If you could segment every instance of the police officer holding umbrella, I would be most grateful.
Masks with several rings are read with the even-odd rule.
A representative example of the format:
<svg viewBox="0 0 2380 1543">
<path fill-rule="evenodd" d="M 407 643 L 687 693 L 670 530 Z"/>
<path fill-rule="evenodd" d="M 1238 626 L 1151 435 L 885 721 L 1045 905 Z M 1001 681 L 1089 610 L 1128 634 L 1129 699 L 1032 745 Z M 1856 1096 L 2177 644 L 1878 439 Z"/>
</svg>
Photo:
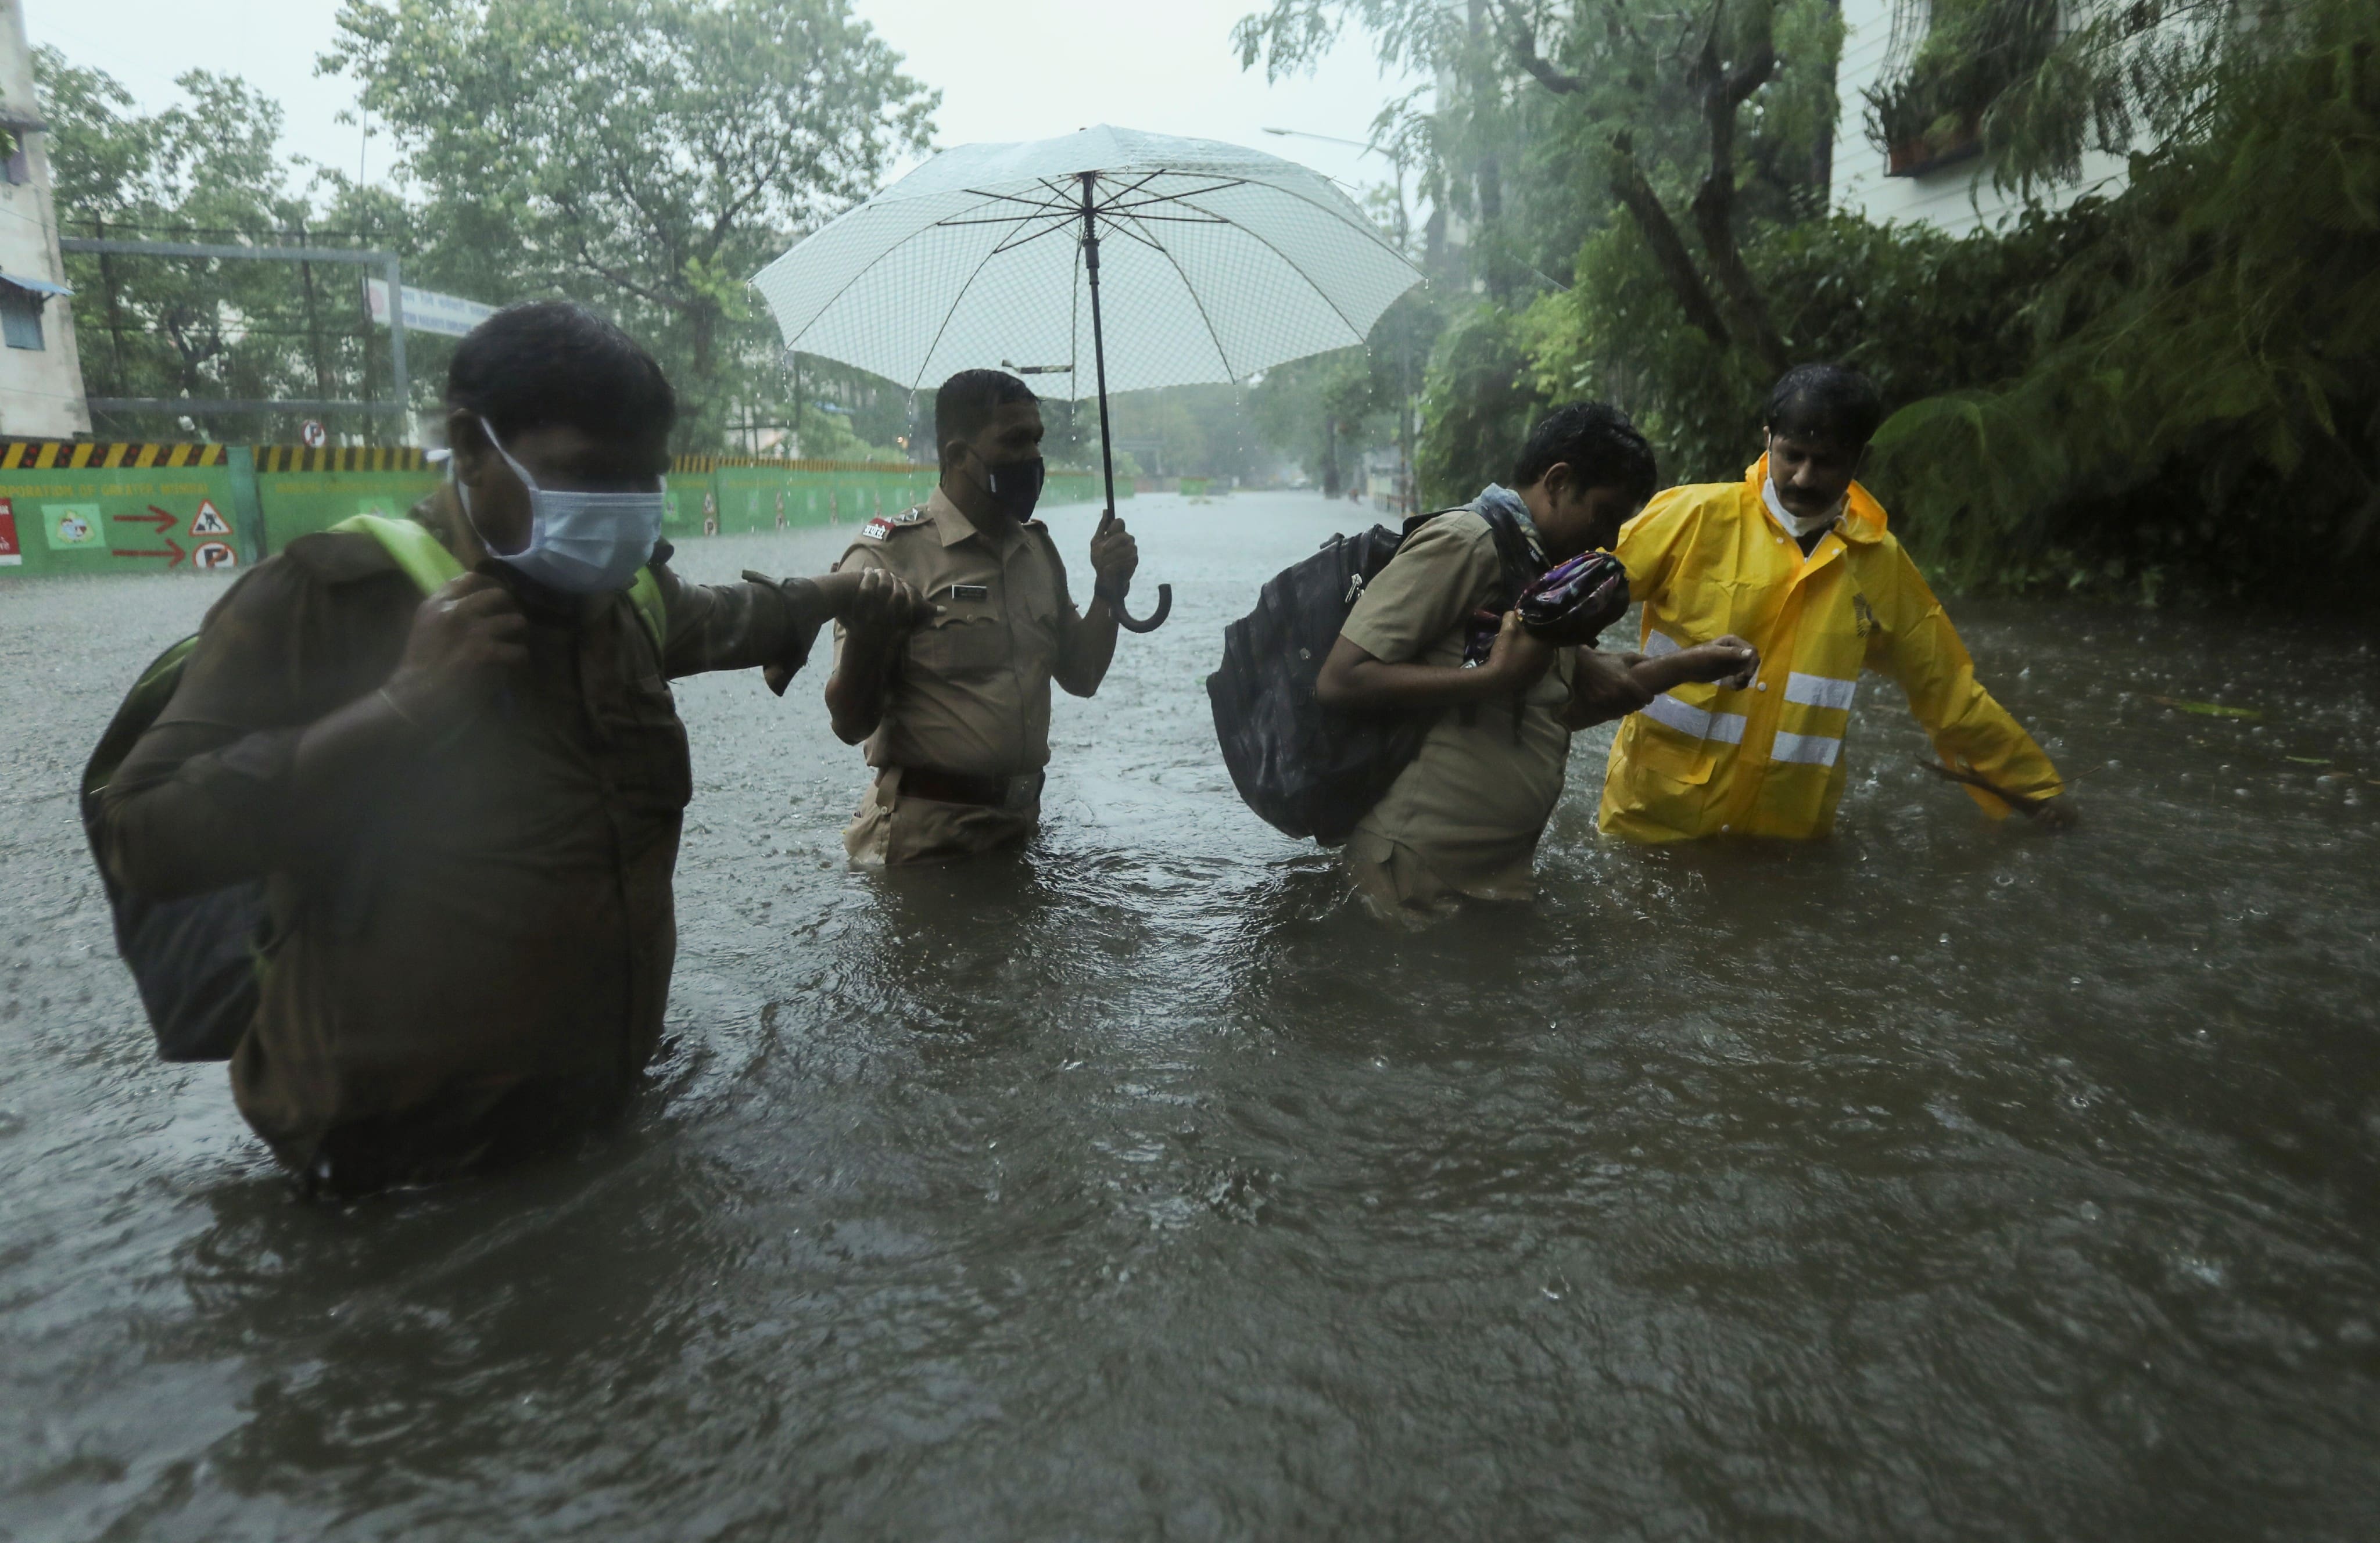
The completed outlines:
<svg viewBox="0 0 2380 1543">
<path fill-rule="evenodd" d="M 906 622 L 907 606 L 881 607 L 879 621 L 837 627 L 835 668 L 824 690 L 834 730 L 845 743 L 864 744 L 873 779 L 844 838 L 854 863 L 869 867 L 955 859 L 1023 844 L 1038 829 L 1053 681 L 1073 696 L 1091 697 L 1108 671 L 1117 642 L 1119 605 L 1137 566 L 1136 544 L 1120 519 L 1105 520 L 1089 546 L 1097 589 L 1087 613 L 1075 610 L 1062 558 L 1046 526 L 1031 517 L 1041 489 L 1043 423 L 1038 399 L 1020 378 L 996 370 L 966 370 L 948 379 L 935 397 L 940 483 L 925 505 L 867 524 L 837 567 L 880 572 L 916 600 L 916 623 Z"/>
</svg>

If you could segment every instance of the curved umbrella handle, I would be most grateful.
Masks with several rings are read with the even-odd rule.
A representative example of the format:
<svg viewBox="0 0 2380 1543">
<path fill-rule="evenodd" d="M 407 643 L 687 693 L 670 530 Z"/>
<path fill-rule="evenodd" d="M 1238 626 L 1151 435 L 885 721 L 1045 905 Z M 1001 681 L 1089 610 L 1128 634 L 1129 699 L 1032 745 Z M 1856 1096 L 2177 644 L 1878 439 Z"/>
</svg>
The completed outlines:
<svg viewBox="0 0 2380 1543">
<path fill-rule="evenodd" d="M 1171 584 L 1158 585 L 1158 604 L 1153 613 L 1146 619 L 1135 619 L 1124 604 L 1124 596 L 1101 581 L 1095 589 L 1095 593 L 1108 600 L 1122 626 L 1136 635 L 1153 632 L 1169 618 L 1172 603 Z M 1097 534 L 1103 534 L 1115 521 L 1117 516 L 1111 501 L 1104 511 Z"/>
<path fill-rule="evenodd" d="M 1145 619 L 1135 619 L 1125 605 L 1123 597 L 1103 583 L 1094 590 L 1097 595 L 1107 600 L 1116 615 L 1121 626 L 1137 635 L 1154 631 L 1169 618 L 1172 603 L 1172 591 L 1170 584 L 1158 585 L 1158 603 L 1153 613 Z"/>
<path fill-rule="evenodd" d="M 1169 618 L 1172 603 L 1171 585 L 1160 583 L 1158 587 L 1158 603 L 1153 613 L 1145 619 L 1136 619 L 1131 615 L 1120 600 L 1111 598 L 1120 624 L 1127 629 L 1136 634 L 1143 634 L 1154 631 Z"/>
</svg>

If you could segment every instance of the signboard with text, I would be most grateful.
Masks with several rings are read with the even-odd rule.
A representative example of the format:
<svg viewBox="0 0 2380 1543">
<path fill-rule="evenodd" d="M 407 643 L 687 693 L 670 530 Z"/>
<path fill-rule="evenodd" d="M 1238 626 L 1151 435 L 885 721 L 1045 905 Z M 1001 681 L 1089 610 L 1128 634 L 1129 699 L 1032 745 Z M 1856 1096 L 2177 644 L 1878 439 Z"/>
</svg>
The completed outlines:
<svg viewBox="0 0 2380 1543">
<path fill-rule="evenodd" d="M 226 511 L 232 507 L 230 473 L 221 467 L 56 468 L 8 473 L 0 487 L 0 565 L 30 575 L 192 571 L 191 550 L 209 541 L 236 554 Z"/>
<path fill-rule="evenodd" d="M 403 289 L 404 322 L 407 330 L 460 337 L 470 332 L 480 322 L 493 314 L 495 308 L 464 298 L 407 286 Z M 386 279 L 374 277 L 365 279 L 367 309 L 373 323 L 384 327 L 389 324 L 389 290 Z"/>
</svg>

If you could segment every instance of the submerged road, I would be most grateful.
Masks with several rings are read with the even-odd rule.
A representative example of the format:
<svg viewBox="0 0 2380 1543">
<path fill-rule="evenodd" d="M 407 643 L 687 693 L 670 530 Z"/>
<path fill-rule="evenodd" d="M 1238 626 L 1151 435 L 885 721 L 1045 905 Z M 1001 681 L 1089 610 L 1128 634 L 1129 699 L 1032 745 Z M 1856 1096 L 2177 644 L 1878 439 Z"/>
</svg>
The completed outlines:
<svg viewBox="0 0 2380 1543">
<path fill-rule="evenodd" d="M 1215 754 L 1202 680 L 1261 578 L 1367 516 L 1306 495 L 1135 502 L 1145 589 L 1174 584 L 1176 620 L 1123 648 L 1098 699 L 1059 699 L 1046 834 L 1023 857 L 888 879 L 846 872 L 837 835 L 862 783 L 819 703 L 824 656 L 781 703 L 751 675 L 682 683 L 698 781 L 677 884 L 682 941 L 666 1049 L 624 1136 L 504 1180 L 337 1209 L 296 1202 L 231 1109 L 223 1068 L 155 1063 L 73 812 L 79 766 L 137 669 L 222 592 L 219 579 L 0 582 L 0 1539 L 946 1538 L 2351 1539 L 2380 1534 L 2380 653 L 2368 631 L 2045 605 L 1954 605 L 1987 681 L 2078 782 L 2084 824 L 2063 837 L 1991 824 L 1911 763 L 1925 745 L 1890 686 L 1870 675 L 1854 713 L 1842 832 L 1815 846 L 1630 851 L 1593 833 L 1607 729 L 1578 740 L 1534 908 L 1392 937 L 1346 910 L 1329 859 L 1245 813 Z M 690 577 L 824 568 L 848 530 L 690 542 Z M 1052 516 L 1082 591 L 1088 512 Z M 2156 698 L 2250 708 L 2252 721 L 2180 711 Z"/>
</svg>

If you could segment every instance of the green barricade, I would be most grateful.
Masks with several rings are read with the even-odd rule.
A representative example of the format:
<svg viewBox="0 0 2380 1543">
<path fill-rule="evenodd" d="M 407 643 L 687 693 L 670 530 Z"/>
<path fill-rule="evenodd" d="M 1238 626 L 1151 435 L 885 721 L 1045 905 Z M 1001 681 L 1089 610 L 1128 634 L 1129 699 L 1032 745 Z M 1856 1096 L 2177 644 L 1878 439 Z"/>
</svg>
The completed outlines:
<svg viewBox="0 0 2380 1543">
<path fill-rule="evenodd" d="M 249 543 L 237 527 L 240 510 L 224 445 L 23 443 L 0 451 L 0 577 L 98 576 L 111 573 L 225 570 L 237 566 Z"/>
<path fill-rule="evenodd" d="M 443 475 L 417 449 L 394 447 L 317 449 L 271 445 L 255 449 L 256 481 L 267 547 L 276 552 L 299 536 L 319 532 L 359 513 L 398 517 L 432 491 Z"/>
<path fill-rule="evenodd" d="M 0 577 L 151 571 L 219 571 L 259 560 L 300 536 L 322 530 L 361 512 L 398 517 L 433 489 L 443 474 L 418 449 L 61 443 L 23 443 L 0 448 Z M 856 528 L 877 516 L 896 516 L 930 497 L 938 476 L 931 465 L 681 456 L 669 477 L 665 534 L 678 542 L 702 535 L 827 527 Z M 1063 468 L 1050 473 L 1042 501 L 1047 507 L 1099 501 L 1101 480 L 1096 472 Z"/>
</svg>

